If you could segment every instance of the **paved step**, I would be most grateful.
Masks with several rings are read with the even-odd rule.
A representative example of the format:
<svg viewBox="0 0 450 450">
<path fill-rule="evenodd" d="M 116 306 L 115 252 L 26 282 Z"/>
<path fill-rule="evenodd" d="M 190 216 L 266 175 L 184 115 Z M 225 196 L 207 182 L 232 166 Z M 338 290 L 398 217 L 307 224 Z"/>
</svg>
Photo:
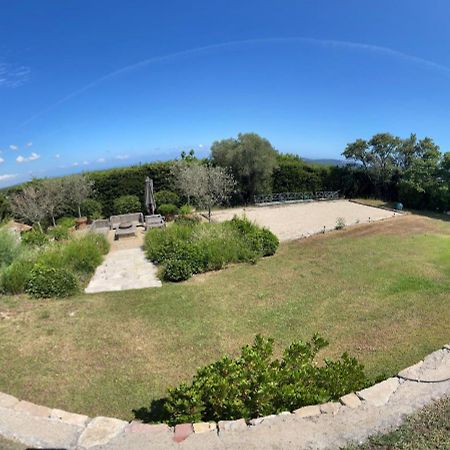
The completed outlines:
<svg viewBox="0 0 450 450">
<path fill-rule="evenodd" d="M 119 250 L 111 252 L 106 256 L 104 261 L 97 269 L 89 284 L 85 290 L 86 293 L 117 291 L 155 287 L 161 287 L 162 283 L 157 277 L 157 269 L 155 265 L 146 259 L 145 255 L 142 248 L 131 248 L 133 249 Z"/>
</svg>

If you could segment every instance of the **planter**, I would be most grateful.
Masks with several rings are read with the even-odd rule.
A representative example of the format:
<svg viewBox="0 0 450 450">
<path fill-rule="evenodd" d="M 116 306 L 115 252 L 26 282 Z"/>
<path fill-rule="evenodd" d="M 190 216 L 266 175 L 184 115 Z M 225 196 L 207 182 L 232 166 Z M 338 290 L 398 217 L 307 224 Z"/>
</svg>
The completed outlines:
<svg viewBox="0 0 450 450">
<path fill-rule="evenodd" d="M 81 218 L 77 218 L 75 221 L 75 228 L 78 230 L 82 230 L 86 228 L 88 223 L 88 221 L 87 217 L 83 217 Z"/>
</svg>

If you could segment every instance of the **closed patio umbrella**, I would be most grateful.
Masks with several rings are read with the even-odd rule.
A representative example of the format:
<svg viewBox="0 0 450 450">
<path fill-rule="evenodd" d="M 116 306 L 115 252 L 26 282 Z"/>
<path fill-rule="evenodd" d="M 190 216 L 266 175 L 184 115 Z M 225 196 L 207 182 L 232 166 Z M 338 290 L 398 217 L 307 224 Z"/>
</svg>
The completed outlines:
<svg viewBox="0 0 450 450">
<path fill-rule="evenodd" d="M 149 214 L 153 215 L 155 213 L 156 205 L 154 196 L 153 185 L 153 180 L 148 177 L 146 177 L 145 182 L 145 205 Z"/>
</svg>

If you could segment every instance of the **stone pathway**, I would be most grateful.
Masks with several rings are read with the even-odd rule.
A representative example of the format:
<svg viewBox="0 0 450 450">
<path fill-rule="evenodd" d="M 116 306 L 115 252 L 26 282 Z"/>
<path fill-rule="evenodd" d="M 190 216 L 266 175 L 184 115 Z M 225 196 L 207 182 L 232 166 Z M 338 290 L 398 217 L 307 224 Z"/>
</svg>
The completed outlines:
<svg viewBox="0 0 450 450">
<path fill-rule="evenodd" d="M 153 287 L 161 287 L 162 283 L 157 277 L 157 270 L 156 266 L 146 259 L 144 252 L 141 247 L 137 247 L 128 249 L 111 251 L 105 258 L 102 264 L 97 268 L 95 273 L 84 292 L 91 293 L 113 291 L 119 291 L 131 289 L 139 289 Z"/>
<path fill-rule="evenodd" d="M 218 450 L 231 449 L 235 450 L 330 449 L 337 449 L 352 443 L 361 443 L 373 434 L 388 431 L 401 425 L 406 415 L 412 414 L 424 406 L 450 394 L 450 346 L 445 346 L 415 365 L 402 371 L 398 375 L 361 391 L 343 396 L 340 401 L 304 407 L 295 411 L 254 419 L 248 425 L 243 419 L 208 423 L 182 424 L 173 428 L 163 424 L 150 425 L 104 417 L 91 418 L 37 405 L 0 393 L 0 436 L 9 439 L 15 439 L 31 447 L 42 448 L 63 448 L 67 450 L 161 450 L 172 449 L 195 450 Z"/>
</svg>

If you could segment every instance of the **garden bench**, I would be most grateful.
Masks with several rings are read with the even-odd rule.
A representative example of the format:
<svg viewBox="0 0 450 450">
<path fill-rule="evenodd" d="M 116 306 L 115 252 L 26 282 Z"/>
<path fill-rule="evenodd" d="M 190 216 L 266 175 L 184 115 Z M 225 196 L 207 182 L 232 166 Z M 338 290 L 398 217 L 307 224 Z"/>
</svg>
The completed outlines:
<svg viewBox="0 0 450 450">
<path fill-rule="evenodd" d="M 128 213 L 130 214 L 115 215 L 110 217 L 110 223 L 111 229 L 116 230 L 122 222 L 123 223 L 130 223 L 134 225 L 135 227 L 140 226 L 144 226 L 144 218 L 142 213 Z"/>
<path fill-rule="evenodd" d="M 115 240 L 117 240 L 121 237 L 130 236 L 135 236 L 136 234 L 136 226 L 134 223 L 128 222 L 130 223 L 121 223 L 115 230 L 115 237 L 114 235 Z"/>
<path fill-rule="evenodd" d="M 107 234 L 111 228 L 109 219 L 96 219 L 98 220 L 94 220 L 90 226 L 89 230 L 96 233 Z"/>
<path fill-rule="evenodd" d="M 146 215 L 145 218 L 145 230 L 147 230 L 151 228 L 165 227 L 166 225 L 164 218 L 161 215 L 157 214 L 158 215 Z"/>
</svg>

